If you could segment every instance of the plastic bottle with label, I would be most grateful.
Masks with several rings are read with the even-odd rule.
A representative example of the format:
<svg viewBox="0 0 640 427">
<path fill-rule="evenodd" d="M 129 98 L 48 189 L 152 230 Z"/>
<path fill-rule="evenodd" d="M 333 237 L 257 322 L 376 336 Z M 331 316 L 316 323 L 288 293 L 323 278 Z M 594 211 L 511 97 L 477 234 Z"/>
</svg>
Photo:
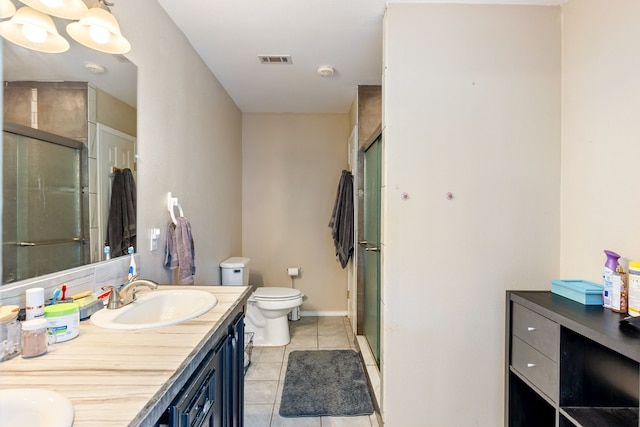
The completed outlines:
<svg viewBox="0 0 640 427">
<path fill-rule="evenodd" d="M 613 288 L 613 284 L 611 276 L 618 270 L 618 259 L 621 257 L 616 252 L 610 251 L 605 250 L 604 252 L 607 256 L 607 260 L 604 264 L 604 272 L 602 275 L 602 305 L 606 308 L 611 308 L 611 292 Z"/>
<path fill-rule="evenodd" d="M 620 313 L 627 313 L 628 309 L 628 293 L 627 276 L 622 267 L 623 266 L 618 266 L 618 271 L 612 274 L 611 310 Z"/>
<path fill-rule="evenodd" d="M 603 306 L 607 308 L 611 308 L 611 304 L 612 280 L 612 275 L 617 271 L 618 267 L 618 260 L 621 256 L 616 253 L 612 251 L 606 250 L 604 252 L 606 253 L 607 259 L 604 266 L 603 279 Z"/>
<path fill-rule="evenodd" d="M 640 261 L 629 261 L 628 288 L 628 314 L 632 316 L 640 316 Z"/>
</svg>

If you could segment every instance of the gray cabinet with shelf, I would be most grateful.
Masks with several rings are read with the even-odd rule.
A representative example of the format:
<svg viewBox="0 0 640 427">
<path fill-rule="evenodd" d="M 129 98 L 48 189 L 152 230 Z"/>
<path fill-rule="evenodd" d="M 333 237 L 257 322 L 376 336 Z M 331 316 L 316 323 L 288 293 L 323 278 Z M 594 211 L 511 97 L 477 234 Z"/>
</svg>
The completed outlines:
<svg viewBox="0 0 640 427">
<path fill-rule="evenodd" d="M 639 415 L 640 377 L 640 335 L 619 329 L 619 320 L 625 316 L 597 306 L 586 306 L 546 291 L 507 291 L 506 332 L 505 425 L 511 427 L 596 427 L 605 426 L 640 427 Z"/>
</svg>

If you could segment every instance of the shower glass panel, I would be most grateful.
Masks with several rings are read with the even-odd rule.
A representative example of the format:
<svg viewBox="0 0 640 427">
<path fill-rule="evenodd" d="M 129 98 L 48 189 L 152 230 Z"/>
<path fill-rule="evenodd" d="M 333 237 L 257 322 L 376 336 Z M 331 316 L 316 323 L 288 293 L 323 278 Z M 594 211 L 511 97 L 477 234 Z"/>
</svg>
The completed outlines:
<svg viewBox="0 0 640 427">
<path fill-rule="evenodd" d="M 381 268 L 380 250 L 381 222 L 381 144 L 382 144 L 380 135 L 364 153 L 364 238 L 365 243 L 364 262 L 364 307 L 363 328 L 365 336 L 377 365 L 380 366 L 380 328 L 381 294 L 380 274 Z"/>
<path fill-rule="evenodd" d="M 77 266 L 83 265 L 82 210 L 81 163 L 81 150 L 14 133 L 3 131 L 3 283 L 9 283 Z"/>
</svg>

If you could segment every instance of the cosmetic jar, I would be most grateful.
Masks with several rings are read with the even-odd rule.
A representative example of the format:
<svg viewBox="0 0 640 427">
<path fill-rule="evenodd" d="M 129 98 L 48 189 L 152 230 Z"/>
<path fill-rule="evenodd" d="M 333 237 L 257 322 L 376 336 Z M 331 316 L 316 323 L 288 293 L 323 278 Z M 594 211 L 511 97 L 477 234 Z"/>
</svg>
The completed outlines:
<svg viewBox="0 0 640 427">
<path fill-rule="evenodd" d="M 70 340 L 78 336 L 80 320 L 79 315 L 79 308 L 77 303 L 62 303 L 58 304 L 50 305 L 44 307 L 44 315 L 49 327 L 56 337 L 56 342 L 58 343 Z"/>
<path fill-rule="evenodd" d="M 36 288 L 27 289 L 25 293 L 26 305 L 26 320 L 29 320 L 43 317 L 44 311 L 44 288 L 40 287 Z"/>
<path fill-rule="evenodd" d="M 20 324 L 17 319 L 19 311 L 19 307 L 15 305 L 9 305 L 0 307 L 0 361 L 11 359 L 20 353 Z"/>
<path fill-rule="evenodd" d="M 39 356 L 47 353 L 49 343 L 55 342 L 54 336 L 49 333 L 47 319 L 42 318 L 24 321 L 21 325 L 21 350 L 23 358 L 29 358 Z"/>
</svg>

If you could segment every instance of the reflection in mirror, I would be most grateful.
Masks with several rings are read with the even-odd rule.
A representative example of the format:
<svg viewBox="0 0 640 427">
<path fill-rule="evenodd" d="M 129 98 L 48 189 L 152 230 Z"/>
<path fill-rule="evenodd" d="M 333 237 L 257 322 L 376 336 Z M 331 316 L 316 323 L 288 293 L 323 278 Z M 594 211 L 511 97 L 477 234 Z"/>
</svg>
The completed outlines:
<svg viewBox="0 0 640 427">
<path fill-rule="evenodd" d="M 135 146 L 137 131 L 137 68 L 122 55 L 109 55 L 86 48 L 67 36 L 64 30 L 68 21 L 55 19 L 58 30 L 71 44 L 70 50 L 61 54 L 44 54 L 23 48 L 3 40 L 4 120 L 16 124 L 12 129 L 36 128 L 49 137 L 80 142 L 82 150 L 69 149 L 60 145 L 35 141 L 33 135 L 19 137 L 16 132 L 3 133 L 5 144 L 3 151 L 3 217 L 13 219 L 13 225 L 3 221 L 3 284 L 23 279 L 24 265 L 37 265 L 33 273 L 25 273 L 27 278 L 105 259 L 104 251 L 111 186 L 115 168 L 130 167 L 135 180 Z M 33 210 L 25 203 L 44 197 L 48 203 L 55 200 L 65 206 L 72 204 L 77 213 L 64 224 L 57 217 L 61 212 L 50 205 L 46 211 Z M 31 229 L 24 238 L 18 233 L 19 223 L 46 213 L 53 213 L 54 226 L 45 226 L 46 234 L 39 233 L 37 227 Z M 37 246 L 18 246 L 18 243 L 46 243 L 68 239 L 67 249 L 56 252 L 56 257 L 47 254 L 40 261 L 35 260 L 48 244 Z M 59 181 L 72 175 L 76 181 L 68 184 Z M 24 256 L 18 252 L 25 248 L 36 249 Z M 55 188 L 65 188 L 66 193 L 48 193 Z M 25 190 L 17 183 L 20 179 L 29 183 Z M 40 153 L 41 149 L 54 150 L 56 154 Z M 30 162 L 34 175 L 29 177 L 27 166 Z M 64 260 L 57 258 L 63 251 L 68 253 Z M 63 162 L 70 165 L 68 169 L 61 166 Z"/>
<path fill-rule="evenodd" d="M 85 243 L 83 224 L 88 224 L 86 200 L 81 191 L 86 187 L 86 146 L 80 142 L 27 127 L 5 122 L 3 132 L 3 218 L 2 222 L 3 236 L 3 283 L 9 283 L 85 264 L 88 260 L 88 247 Z"/>
</svg>

